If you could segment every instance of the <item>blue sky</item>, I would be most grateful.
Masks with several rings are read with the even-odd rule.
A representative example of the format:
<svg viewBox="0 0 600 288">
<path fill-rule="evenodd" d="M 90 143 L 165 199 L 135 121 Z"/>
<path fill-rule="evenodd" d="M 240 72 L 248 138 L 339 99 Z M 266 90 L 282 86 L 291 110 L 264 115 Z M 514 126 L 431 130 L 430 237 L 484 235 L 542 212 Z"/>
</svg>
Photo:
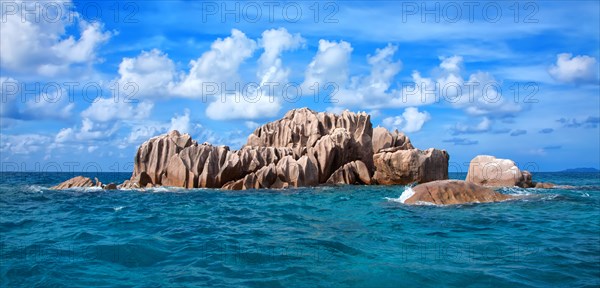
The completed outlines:
<svg viewBox="0 0 600 288">
<path fill-rule="evenodd" d="M 282 117 L 290 109 L 306 106 L 317 111 L 365 111 L 371 114 L 373 125 L 404 131 L 418 148 L 436 147 L 450 152 L 450 172 L 466 172 L 469 160 L 481 153 L 515 160 L 521 168 L 536 171 L 552 171 L 575 167 L 599 167 L 600 132 L 599 66 L 600 52 L 600 8 L 597 1 L 497 2 L 435 2 L 363 1 L 335 2 L 210 2 L 169 0 L 140 2 L 84 1 L 36 2 L 2 1 L 0 77 L 2 98 L 0 145 L 2 170 L 129 171 L 138 145 L 149 138 L 174 128 L 191 134 L 195 139 L 238 149 L 257 125 Z"/>
</svg>

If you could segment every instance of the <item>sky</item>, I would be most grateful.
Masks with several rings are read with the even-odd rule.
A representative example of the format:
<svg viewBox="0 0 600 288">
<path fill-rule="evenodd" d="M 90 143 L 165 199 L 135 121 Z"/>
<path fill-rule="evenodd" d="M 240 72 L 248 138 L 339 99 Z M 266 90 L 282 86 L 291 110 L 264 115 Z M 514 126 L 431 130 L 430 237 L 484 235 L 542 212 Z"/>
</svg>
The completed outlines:
<svg viewBox="0 0 600 288">
<path fill-rule="evenodd" d="M 599 167 L 600 163 L 600 6 L 597 1 L 479 2 L 341 1 L 337 2 L 313 1 L 224 2 L 196 1 L 2 1 L 0 28 L 0 129 L 0 167 L 2 171 L 130 172 L 137 147 L 149 138 L 175 129 L 191 135 L 195 140 L 239 149 L 257 126 L 280 118 L 290 109 L 308 107 L 316 111 L 340 112 L 344 110 L 369 112 L 373 125 L 405 132 L 416 147 L 445 149 L 450 155 L 450 172 L 466 172 L 470 160 L 481 153 L 514 160 L 520 168 L 532 171 L 554 171 L 577 167 Z"/>
</svg>

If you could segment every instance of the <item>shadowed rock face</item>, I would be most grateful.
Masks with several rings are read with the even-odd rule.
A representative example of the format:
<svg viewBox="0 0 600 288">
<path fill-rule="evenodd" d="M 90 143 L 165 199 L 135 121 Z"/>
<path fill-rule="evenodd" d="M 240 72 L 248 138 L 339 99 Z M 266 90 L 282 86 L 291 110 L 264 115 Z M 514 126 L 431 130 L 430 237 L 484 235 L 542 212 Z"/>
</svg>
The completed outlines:
<svg viewBox="0 0 600 288">
<path fill-rule="evenodd" d="M 119 189 L 144 188 L 159 186 L 171 186 L 189 188 L 201 188 L 248 189 L 314 186 L 321 184 L 406 184 L 416 182 L 420 183 L 447 178 L 448 155 L 445 151 L 432 149 L 422 151 L 414 148 L 408 138 L 398 131 L 390 132 L 383 128 L 373 129 L 367 113 L 353 113 L 346 111 L 339 115 L 328 113 L 318 113 L 307 108 L 288 111 L 282 119 L 268 123 L 258 128 L 248 137 L 247 144 L 239 150 L 232 151 L 226 146 L 215 146 L 207 143 L 199 144 L 188 135 L 174 131 L 149 139 L 138 148 L 134 161 L 134 170 L 130 179 L 119 185 Z"/>
<path fill-rule="evenodd" d="M 335 171 L 329 178 L 326 183 L 329 184 L 371 184 L 371 179 L 369 171 L 365 164 L 362 161 L 358 160 L 346 164 Z"/>
<path fill-rule="evenodd" d="M 508 159 L 500 159 L 493 156 L 485 155 L 480 155 L 471 160 L 467 176 L 465 181 L 489 187 L 511 187 L 516 186 L 524 188 L 528 188 L 535 187 L 535 183 L 532 182 L 532 177 L 530 172 L 520 170 L 512 160 Z"/>
<path fill-rule="evenodd" d="M 504 201 L 514 197 L 496 192 L 494 190 L 478 185 L 464 181 L 458 180 L 440 180 L 418 185 L 412 188 L 414 195 L 405 200 L 404 204 L 425 204 L 429 203 L 439 205 L 446 205 L 472 203 L 480 203 Z"/>
</svg>

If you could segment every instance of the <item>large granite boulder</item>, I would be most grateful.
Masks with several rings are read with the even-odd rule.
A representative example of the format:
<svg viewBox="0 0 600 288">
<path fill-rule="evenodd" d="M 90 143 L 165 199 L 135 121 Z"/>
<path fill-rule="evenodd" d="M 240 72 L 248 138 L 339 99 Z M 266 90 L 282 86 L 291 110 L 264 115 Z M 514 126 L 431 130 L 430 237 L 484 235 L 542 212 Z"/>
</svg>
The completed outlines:
<svg viewBox="0 0 600 288">
<path fill-rule="evenodd" d="M 418 185 L 412 188 L 414 194 L 404 201 L 405 204 L 427 204 L 446 205 L 472 203 L 481 203 L 502 201 L 514 198 L 513 196 L 499 193 L 491 189 L 465 181 L 457 180 L 439 180 Z"/>
<path fill-rule="evenodd" d="M 466 181 L 480 185 L 491 187 L 511 187 L 516 186 L 526 188 L 535 187 L 535 185 L 532 181 L 531 173 L 527 171 L 523 171 L 518 168 L 514 161 L 507 159 L 502 159 L 487 155 L 479 155 L 471 160 L 467 176 Z"/>
<path fill-rule="evenodd" d="M 423 183 L 431 181 L 448 179 L 448 166 L 449 156 L 445 150 L 440 150 L 431 148 L 425 151 L 416 149 L 402 150 L 400 146 L 392 148 L 381 149 L 380 152 L 374 155 L 374 164 L 376 169 L 373 177 L 376 183 L 386 185 L 405 185 L 413 183 Z"/>
</svg>

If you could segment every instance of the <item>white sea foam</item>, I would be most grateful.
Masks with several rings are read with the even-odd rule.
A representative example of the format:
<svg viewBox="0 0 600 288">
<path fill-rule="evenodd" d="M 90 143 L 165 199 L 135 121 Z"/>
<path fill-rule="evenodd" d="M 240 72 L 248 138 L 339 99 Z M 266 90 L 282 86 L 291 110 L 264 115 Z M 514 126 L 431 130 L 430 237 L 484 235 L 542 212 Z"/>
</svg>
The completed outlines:
<svg viewBox="0 0 600 288">
<path fill-rule="evenodd" d="M 425 201 L 418 201 L 414 203 L 416 204 L 414 205 L 434 206 L 444 206 L 446 205 L 437 204 Z"/>
<path fill-rule="evenodd" d="M 38 185 L 28 185 L 27 188 L 28 191 L 36 193 L 43 193 L 43 190 L 48 188 Z"/>
<path fill-rule="evenodd" d="M 93 187 L 88 187 L 78 188 L 74 188 L 74 190 L 81 190 L 85 192 L 102 191 L 104 190 L 102 189 L 104 188 L 95 186 Z"/>
<path fill-rule="evenodd" d="M 507 187 L 501 188 L 501 191 L 502 193 L 514 196 L 527 196 L 532 195 L 530 188 L 522 188 L 514 186 L 515 187 Z"/>
<path fill-rule="evenodd" d="M 146 191 L 156 193 L 172 192 L 173 193 L 186 193 L 191 191 L 194 190 L 205 189 L 203 188 L 196 188 L 190 189 L 179 187 L 164 186 L 161 186 L 157 187 L 147 188 L 141 191 Z"/>
<path fill-rule="evenodd" d="M 402 203 L 406 203 L 404 202 L 415 194 L 411 187 L 407 187 L 400 196 L 401 197 L 396 198 L 392 198 L 386 197 L 385 199 L 389 201 Z"/>
<path fill-rule="evenodd" d="M 167 187 L 161 186 L 159 187 L 155 187 L 143 189 L 146 191 L 156 193 L 168 192 L 173 191 Z"/>
<path fill-rule="evenodd" d="M 117 206 L 119 207 L 115 207 L 113 208 L 115 212 L 122 210 L 124 207 L 125 206 Z"/>
</svg>

